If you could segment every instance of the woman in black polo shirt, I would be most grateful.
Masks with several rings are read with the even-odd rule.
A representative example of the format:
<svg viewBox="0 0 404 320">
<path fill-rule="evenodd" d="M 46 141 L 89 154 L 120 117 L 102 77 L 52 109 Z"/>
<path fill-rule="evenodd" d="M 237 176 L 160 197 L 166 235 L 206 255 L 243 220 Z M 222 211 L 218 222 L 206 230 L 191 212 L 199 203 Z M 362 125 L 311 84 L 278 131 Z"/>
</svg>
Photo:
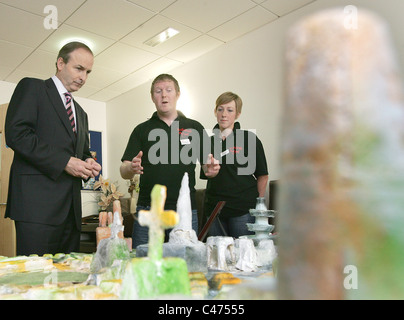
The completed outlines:
<svg viewBox="0 0 404 320">
<path fill-rule="evenodd" d="M 264 197 L 268 180 L 268 172 L 266 159 L 262 143 L 253 132 L 240 129 L 240 124 L 235 120 L 241 115 L 242 101 L 238 95 L 231 92 L 225 92 L 218 97 L 216 101 L 215 113 L 218 123 L 213 129 L 214 134 L 211 138 L 211 150 L 215 159 L 219 159 L 220 167 L 219 173 L 214 178 L 207 178 L 204 173 L 205 165 L 201 168 L 201 179 L 208 179 L 205 200 L 205 215 L 210 215 L 214 209 L 218 201 L 226 201 L 225 205 L 211 227 L 209 231 L 209 236 L 231 236 L 236 238 L 243 235 L 254 234 L 247 229 L 246 223 L 254 223 L 254 218 L 249 213 L 249 209 L 255 208 L 257 197 Z"/>
</svg>

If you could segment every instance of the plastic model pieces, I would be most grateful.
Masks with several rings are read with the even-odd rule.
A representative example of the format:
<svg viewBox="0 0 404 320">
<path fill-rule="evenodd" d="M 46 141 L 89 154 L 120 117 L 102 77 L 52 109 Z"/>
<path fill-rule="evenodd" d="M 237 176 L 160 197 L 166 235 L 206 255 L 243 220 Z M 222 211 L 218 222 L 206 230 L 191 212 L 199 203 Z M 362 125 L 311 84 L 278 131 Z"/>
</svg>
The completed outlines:
<svg viewBox="0 0 404 320">
<path fill-rule="evenodd" d="M 268 239 L 272 239 L 272 235 L 269 234 L 275 227 L 267 222 L 269 217 L 274 217 L 275 211 L 273 210 L 268 210 L 265 204 L 265 198 L 257 198 L 256 208 L 249 210 L 250 214 L 255 217 L 255 223 L 253 224 L 248 223 L 247 226 L 249 231 L 255 231 L 255 236 L 251 237 L 256 245 L 262 240 Z"/>
<path fill-rule="evenodd" d="M 174 257 L 164 258 L 162 254 L 164 238 L 164 230 L 175 226 L 178 222 L 178 214 L 174 211 L 164 211 L 164 207 L 166 196 L 166 187 L 161 185 L 155 185 L 152 190 L 151 195 L 151 207 L 150 211 L 139 211 L 139 224 L 149 227 L 149 245 L 148 256 L 143 258 L 133 258 L 127 265 L 122 284 L 122 288 L 120 296 L 121 299 L 144 299 L 153 298 L 161 295 L 174 294 L 189 296 L 191 293 L 187 265 L 184 259 Z"/>
<path fill-rule="evenodd" d="M 234 239 L 231 237 L 213 236 L 207 238 L 206 247 L 207 245 L 207 251 L 208 269 L 227 271 L 229 269 L 226 262 L 226 255 L 227 251 L 229 252 L 232 262 L 236 261 L 235 260 L 234 247 Z"/>
<path fill-rule="evenodd" d="M 207 261 L 207 256 L 205 244 L 203 242 L 199 241 L 195 232 L 192 228 L 192 210 L 189 185 L 189 178 L 187 173 L 185 173 L 182 180 L 177 203 L 178 222 L 169 234 L 169 241 L 162 244 L 162 251 L 163 257 L 176 257 L 184 259 L 187 264 L 188 272 L 206 271 Z M 136 257 L 143 257 L 148 255 L 149 245 L 145 244 L 143 245 L 139 245 L 136 249 Z"/>
</svg>

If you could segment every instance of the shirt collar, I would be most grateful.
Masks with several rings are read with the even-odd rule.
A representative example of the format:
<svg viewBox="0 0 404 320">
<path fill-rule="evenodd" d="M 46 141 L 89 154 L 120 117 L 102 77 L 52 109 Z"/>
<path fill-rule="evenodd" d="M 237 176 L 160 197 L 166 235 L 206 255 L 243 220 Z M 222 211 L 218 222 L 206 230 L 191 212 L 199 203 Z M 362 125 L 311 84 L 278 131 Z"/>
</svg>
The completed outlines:
<svg viewBox="0 0 404 320">
<path fill-rule="evenodd" d="M 177 115 L 177 118 L 173 121 L 178 120 L 180 120 L 182 117 L 182 119 L 186 119 L 186 117 L 181 111 L 177 110 L 178 117 Z M 160 120 L 160 118 L 158 116 L 157 111 L 155 111 L 152 116 L 152 118 L 155 118 Z"/>
<path fill-rule="evenodd" d="M 60 96 L 63 97 L 64 97 L 64 93 L 68 92 L 68 91 L 64 86 L 60 80 L 55 74 L 52 78 L 52 79 L 54 82 Z"/>
<path fill-rule="evenodd" d="M 241 128 L 240 124 L 237 120 L 234 124 L 233 131 L 234 131 Z M 214 127 L 214 129 L 219 129 L 219 124 L 216 124 Z"/>
</svg>

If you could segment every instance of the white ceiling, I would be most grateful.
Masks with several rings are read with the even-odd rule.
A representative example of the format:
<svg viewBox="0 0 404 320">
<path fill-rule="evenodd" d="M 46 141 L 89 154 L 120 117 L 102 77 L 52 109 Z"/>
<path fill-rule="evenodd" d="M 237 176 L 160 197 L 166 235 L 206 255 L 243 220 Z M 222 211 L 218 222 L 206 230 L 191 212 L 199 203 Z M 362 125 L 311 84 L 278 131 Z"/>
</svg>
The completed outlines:
<svg viewBox="0 0 404 320">
<path fill-rule="evenodd" d="M 55 60 L 63 41 L 67 39 L 86 39 L 91 42 L 95 58 L 93 70 L 84 87 L 74 95 L 100 101 L 107 101 L 134 88 L 152 79 L 160 73 L 165 73 L 176 67 L 189 62 L 205 53 L 277 19 L 316 0 L 67 0 L 0 0 L 0 80 L 16 83 L 25 76 L 47 79 L 55 73 Z M 142 43 L 168 27 L 173 27 L 181 32 L 162 44 L 152 47 Z M 44 21 L 57 27 L 53 29 L 45 26 Z M 57 24 L 50 19 L 57 14 Z M 48 10 L 44 10 L 50 3 L 54 6 Z"/>
</svg>

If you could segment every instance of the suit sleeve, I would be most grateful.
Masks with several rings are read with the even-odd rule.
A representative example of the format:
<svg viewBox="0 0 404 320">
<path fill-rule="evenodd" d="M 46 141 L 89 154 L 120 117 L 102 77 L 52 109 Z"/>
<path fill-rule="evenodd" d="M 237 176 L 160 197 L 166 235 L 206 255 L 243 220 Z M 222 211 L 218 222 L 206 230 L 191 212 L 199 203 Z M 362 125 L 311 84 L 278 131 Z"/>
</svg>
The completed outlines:
<svg viewBox="0 0 404 320">
<path fill-rule="evenodd" d="M 25 78 L 18 83 L 10 102 L 6 116 L 5 129 L 5 136 L 7 145 L 13 150 L 22 164 L 26 164 L 24 168 L 33 168 L 55 180 L 57 179 L 64 169 L 71 156 L 67 149 L 60 145 L 47 143 L 37 135 L 39 118 L 38 114 L 40 113 L 39 106 L 43 102 L 39 96 L 42 92 L 46 97 L 43 81 L 36 79 Z"/>
<path fill-rule="evenodd" d="M 89 146 L 89 138 L 88 131 L 87 129 L 86 139 L 85 137 L 85 142 L 83 150 L 83 155 L 82 160 L 84 161 L 89 158 L 93 158 L 90 151 Z"/>
<path fill-rule="evenodd" d="M 76 112 L 80 112 L 80 113 L 84 120 L 83 123 L 83 128 L 80 129 L 84 132 L 84 142 L 83 149 L 81 150 L 77 150 L 83 155 L 79 158 L 84 161 L 89 158 L 93 158 L 90 151 L 89 130 L 88 122 L 88 118 L 87 114 L 77 102 L 75 100 Z"/>
</svg>

